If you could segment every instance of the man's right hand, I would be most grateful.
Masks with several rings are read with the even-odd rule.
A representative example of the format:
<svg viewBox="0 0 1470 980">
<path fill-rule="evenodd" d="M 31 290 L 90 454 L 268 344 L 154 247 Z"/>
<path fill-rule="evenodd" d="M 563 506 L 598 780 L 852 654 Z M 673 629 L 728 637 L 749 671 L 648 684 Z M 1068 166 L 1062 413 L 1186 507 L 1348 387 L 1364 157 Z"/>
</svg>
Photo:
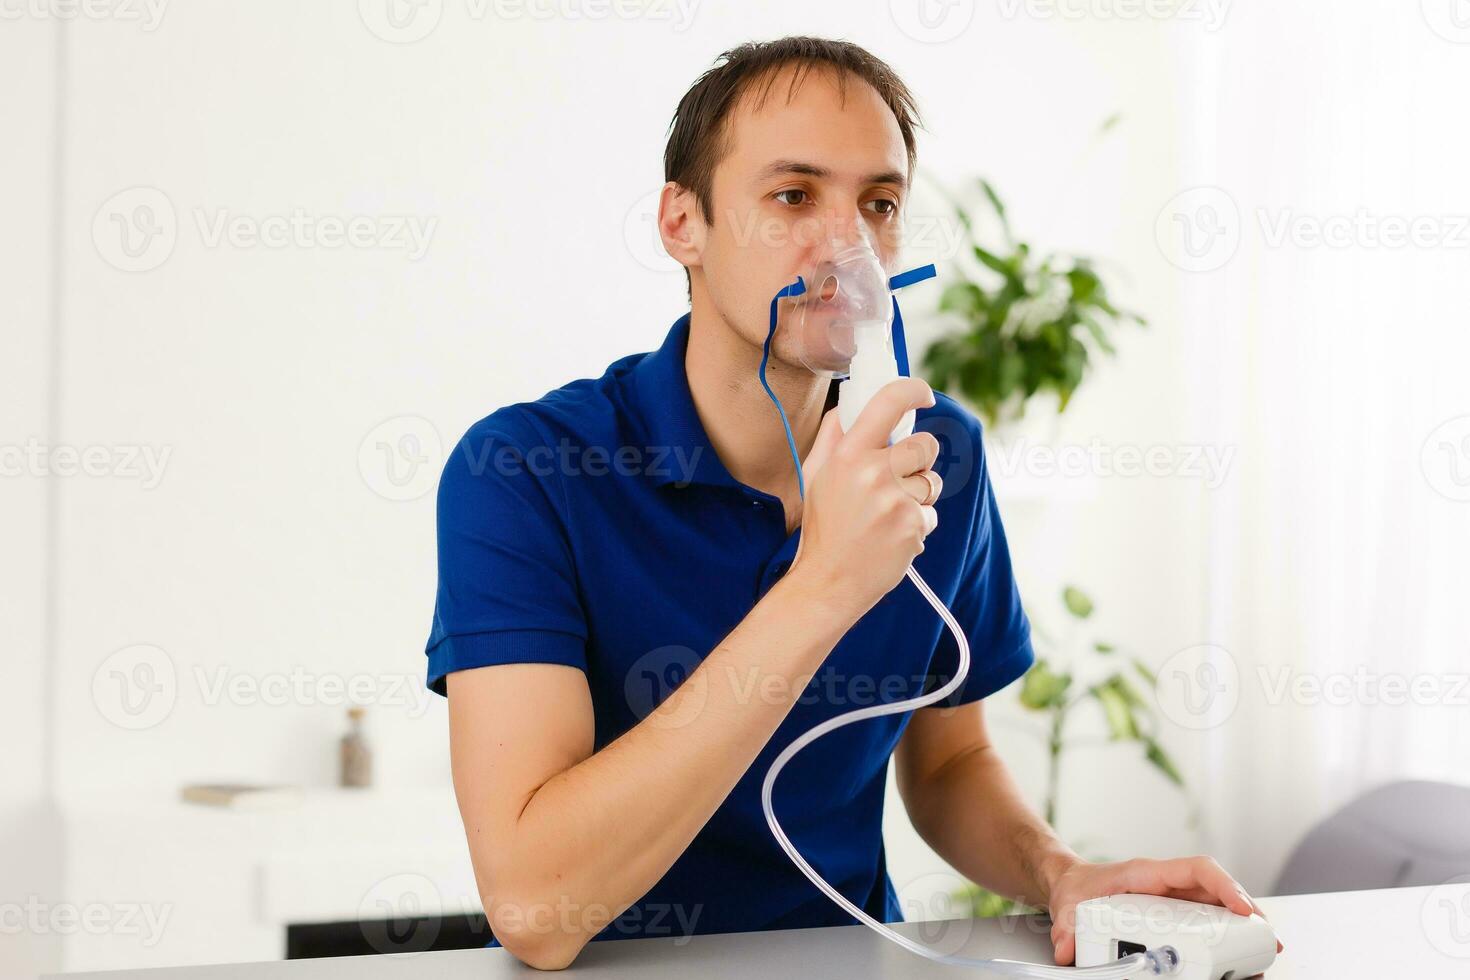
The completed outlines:
<svg viewBox="0 0 1470 980">
<path fill-rule="evenodd" d="M 921 503 L 930 495 L 930 479 L 920 475 L 931 468 L 940 450 L 936 437 L 920 431 L 889 447 L 889 433 L 907 411 L 935 405 L 932 388 L 919 378 L 901 378 L 878 390 L 847 433 L 842 433 L 835 410 L 828 412 L 802 470 L 806 484 L 800 548 L 791 572 L 855 622 L 900 581 L 912 560 L 924 550 L 924 539 L 938 525 L 935 507 Z"/>
</svg>

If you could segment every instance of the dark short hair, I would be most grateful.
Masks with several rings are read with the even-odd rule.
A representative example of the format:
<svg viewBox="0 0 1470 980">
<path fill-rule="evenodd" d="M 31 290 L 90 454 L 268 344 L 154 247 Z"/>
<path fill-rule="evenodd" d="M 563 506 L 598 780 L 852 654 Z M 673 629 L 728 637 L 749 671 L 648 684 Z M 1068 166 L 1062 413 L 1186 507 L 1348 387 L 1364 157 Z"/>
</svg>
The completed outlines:
<svg viewBox="0 0 1470 980">
<path fill-rule="evenodd" d="M 873 87 L 896 117 L 906 148 L 910 173 L 916 160 L 915 131 L 919 124 L 916 104 L 906 85 L 886 63 L 858 45 L 845 41 L 799 36 L 763 42 L 748 42 L 724 52 L 682 97 L 674 115 L 665 152 L 665 179 L 694 192 L 707 224 L 713 221 L 712 185 L 715 168 L 728 151 L 727 118 L 739 98 L 754 86 L 760 86 L 756 105 L 763 104 L 781 69 L 791 65 L 795 68 L 787 95 L 788 100 L 812 68 L 832 70 L 843 93 L 849 79 L 855 78 Z"/>
</svg>

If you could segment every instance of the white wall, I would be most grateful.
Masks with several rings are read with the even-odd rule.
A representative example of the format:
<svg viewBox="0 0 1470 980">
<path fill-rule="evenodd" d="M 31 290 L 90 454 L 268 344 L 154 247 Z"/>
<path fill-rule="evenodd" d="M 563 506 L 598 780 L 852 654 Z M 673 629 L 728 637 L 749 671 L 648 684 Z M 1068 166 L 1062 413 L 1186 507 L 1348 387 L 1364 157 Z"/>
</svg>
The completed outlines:
<svg viewBox="0 0 1470 980">
<path fill-rule="evenodd" d="M 8 694 L 0 719 L 0 743 L 6 747 L 0 789 L 0 903 L 8 909 L 55 901 L 61 875 L 61 846 L 50 801 L 54 739 L 48 708 L 53 692 L 48 664 L 47 610 L 52 567 L 47 548 L 51 516 L 47 481 L 30 473 L 17 453 L 32 440 L 46 441 L 50 423 L 48 351 L 53 321 L 52 220 L 57 78 L 57 32 L 51 23 L 16 23 L 0 31 L 0 119 L 7 134 L 5 153 L 0 154 L 0 209 L 7 227 L 0 239 L 0 265 L 6 272 L 0 295 L 0 362 L 6 365 L 4 384 L 0 384 L 0 445 L 5 446 L 4 471 L 0 476 L 0 535 L 6 559 L 0 563 L 0 689 Z M 12 929 L 10 915 L 0 936 L 0 966 L 31 972 L 55 961 L 60 939 L 54 932 Z"/>
<path fill-rule="evenodd" d="M 110 794 L 167 799 L 181 782 L 216 778 L 330 784 L 342 711 L 319 686 L 283 705 L 211 695 L 212 684 L 267 682 L 299 673 L 378 686 L 372 724 L 382 785 L 406 790 L 447 781 L 443 705 L 421 693 L 422 646 L 433 599 L 432 479 L 444 446 L 491 408 L 600 371 L 614 357 L 655 346 L 683 305 L 683 276 L 652 261 L 643 210 L 660 181 L 664 132 L 677 97 L 719 51 L 741 40 L 803 31 L 847 36 L 887 58 L 917 92 L 928 122 L 920 165 L 949 183 L 986 173 L 1007 196 L 1018 231 L 1035 243 L 1109 258 L 1120 300 L 1155 322 L 1121 340 L 1122 358 L 1099 374 L 1049 437 L 1083 445 L 1096 435 L 1114 445 L 1197 444 L 1174 273 L 1155 249 L 1153 219 L 1178 170 L 1180 50 L 1196 24 L 1011 18 L 986 4 L 958 40 L 927 45 L 902 34 L 883 4 L 703 3 L 691 22 L 475 18 L 475 6 L 449 0 L 435 29 L 417 43 L 388 43 L 368 29 L 355 6 L 270 2 L 167 5 L 158 24 L 81 20 L 70 24 L 66 76 L 58 387 L 28 379 L 20 411 L 39 420 L 48 397 L 58 402 L 54 444 L 167 454 L 162 474 L 57 480 L 59 625 L 55 664 L 56 785 L 63 801 L 80 806 Z M 1201 487 L 1197 480 L 1119 478 L 1002 497 L 1025 595 L 1037 622 L 1059 624 L 1058 588 L 1075 581 L 1098 599 L 1098 633 L 1153 661 L 1203 640 Z M 1126 748 L 1079 749 L 1065 775 L 1061 831 L 1113 857 L 1192 851 L 1180 800 Z M 433 226 L 422 258 L 383 248 L 235 245 L 209 237 L 215 220 L 290 215 L 297 210 L 314 220 L 408 216 Z M 1042 754 L 1023 717 L 1002 702 L 995 727 L 1020 780 L 1039 802 Z M 25 276 L 22 363 L 47 364 L 43 288 L 52 267 L 31 250 Z M 116 221 L 142 221 L 146 204 L 173 250 L 127 257 Z M 937 866 L 895 818 L 893 875 L 901 887 Z M 399 489 L 377 453 L 416 436 L 425 459 Z M 39 92 L 53 92 L 44 45 L 19 62 Z M 48 203 L 20 178 L 5 185 L 41 221 Z M 38 538 L 5 573 L 27 577 L 44 559 Z M 1164 800 L 1138 804 L 1116 790 L 1127 779 Z M 48 160 L 42 139 L 18 165 L 43 174 Z M 4 489 L 39 507 L 42 491 L 34 481 Z M 937 293 L 919 286 L 904 299 L 911 316 Z M 38 129 L 55 115 L 39 101 L 24 108 Z M 1121 112 L 1113 133 L 1095 140 L 1100 122 Z M 33 665 L 21 685 L 42 685 Z M 39 715 L 20 730 L 48 729 Z"/>
<path fill-rule="evenodd" d="M 1226 32 L 1193 50 L 1195 106 L 1186 144 L 1196 148 L 1185 182 L 1213 185 L 1212 199 L 1236 212 L 1226 251 L 1186 279 L 1217 438 L 1241 446 L 1235 480 L 1211 502 L 1210 623 L 1241 677 L 1234 714 L 1214 731 L 1213 832 L 1251 878 L 1270 876 L 1313 821 L 1383 783 L 1412 778 L 1466 784 L 1470 737 L 1464 686 L 1470 615 L 1463 598 L 1470 571 L 1470 515 L 1463 473 L 1470 460 L 1470 335 L 1465 328 L 1465 261 L 1470 242 L 1470 188 L 1463 176 L 1470 132 L 1460 121 L 1470 74 L 1470 29 L 1460 4 L 1371 1 L 1337 8 L 1329 19 L 1309 5 L 1241 7 Z M 1406 813 L 1402 833 L 1413 837 L 1416 814 Z M 1415 685 L 1412 696 L 1395 693 L 1394 684 Z M 1261 801 L 1258 814 L 1238 800 Z"/>
</svg>

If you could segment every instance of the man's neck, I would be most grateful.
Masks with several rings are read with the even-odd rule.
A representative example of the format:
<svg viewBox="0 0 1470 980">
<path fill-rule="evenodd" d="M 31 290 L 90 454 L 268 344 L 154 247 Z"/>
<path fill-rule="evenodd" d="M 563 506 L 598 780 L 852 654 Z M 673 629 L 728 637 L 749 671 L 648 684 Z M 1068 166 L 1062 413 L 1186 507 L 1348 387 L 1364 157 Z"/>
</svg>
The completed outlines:
<svg viewBox="0 0 1470 980">
<path fill-rule="evenodd" d="M 743 484 L 783 498 L 790 524 L 797 509 L 797 480 L 783 429 L 758 376 L 761 349 L 750 344 L 704 304 L 694 304 L 685 367 L 696 411 L 715 451 L 731 475 Z M 800 456 L 804 459 L 814 443 L 828 395 L 829 382 L 803 369 L 797 369 L 771 358 L 766 377 L 787 414 Z"/>
</svg>

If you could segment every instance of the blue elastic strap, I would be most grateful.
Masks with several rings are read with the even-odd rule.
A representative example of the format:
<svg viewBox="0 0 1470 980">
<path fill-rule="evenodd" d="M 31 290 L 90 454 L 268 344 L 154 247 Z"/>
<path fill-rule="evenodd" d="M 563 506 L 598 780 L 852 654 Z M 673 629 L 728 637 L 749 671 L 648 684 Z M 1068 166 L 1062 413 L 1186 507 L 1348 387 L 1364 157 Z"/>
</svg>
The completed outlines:
<svg viewBox="0 0 1470 980">
<path fill-rule="evenodd" d="M 911 376 L 901 312 L 896 297 L 892 297 L 893 315 L 892 337 L 896 363 L 899 374 L 904 377 Z M 889 289 L 895 291 L 909 285 L 935 277 L 938 271 L 932 263 L 894 276 L 889 279 Z"/>
<path fill-rule="evenodd" d="M 802 295 L 806 290 L 802 277 L 798 276 L 795 281 L 778 292 L 771 301 L 770 308 L 768 333 L 763 345 L 763 353 L 759 368 L 759 379 L 766 393 L 778 412 L 785 434 L 789 450 L 795 465 L 799 495 L 804 500 L 804 481 L 800 457 L 787 416 L 767 380 L 766 371 L 772 342 L 777 324 L 777 307 L 780 299 Z"/>
</svg>

